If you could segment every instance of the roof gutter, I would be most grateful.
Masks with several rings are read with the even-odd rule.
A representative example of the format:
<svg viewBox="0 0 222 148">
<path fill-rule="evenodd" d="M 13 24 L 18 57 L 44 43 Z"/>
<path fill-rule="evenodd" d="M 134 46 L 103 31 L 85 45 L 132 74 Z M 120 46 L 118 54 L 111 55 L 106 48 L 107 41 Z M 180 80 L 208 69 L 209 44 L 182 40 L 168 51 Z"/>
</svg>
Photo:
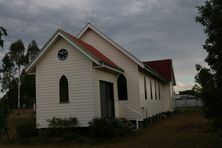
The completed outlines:
<svg viewBox="0 0 222 148">
<path fill-rule="evenodd" d="M 157 77 L 163 81 L 165 82 L 166 80 L 153 70 L 151 68 L 147 67 L 139 60 L 129 52 L 123 48 L 115 42 L 110 38 L 95 27 L 91 24 L 89 23 L 85 25 L 78 35 L 77 38 L 81 38 L 81 37 L 86 31 L 86 30 L 90 28 L 91 29 L 96 32 L 96 33 L 107 41 L 112 45 L 118 49 L 131 59 L 136 63 L 142 68 L 147 71 L 153 75 Z"/>
<path fill-rule="evenodd" d="M 161 81 L 166 82 L 167 82 L 165 79 L 152 69 L 149 67 L 145 65 L 144 64 L 144 68 L 143 66 L 142 68 L 154 76 L 160 79 Z"/>
<path fill-rule="evenodd" d="M 93 66 L 96 68 L 106 68 L 110 70 L 114 71 L 121 74 L 121 73 L 125 72 L 123 70 L 114 68 L 108 65 L 103 62 L 99 62 L 101 63 L 97 66 Z"/>
</svg>

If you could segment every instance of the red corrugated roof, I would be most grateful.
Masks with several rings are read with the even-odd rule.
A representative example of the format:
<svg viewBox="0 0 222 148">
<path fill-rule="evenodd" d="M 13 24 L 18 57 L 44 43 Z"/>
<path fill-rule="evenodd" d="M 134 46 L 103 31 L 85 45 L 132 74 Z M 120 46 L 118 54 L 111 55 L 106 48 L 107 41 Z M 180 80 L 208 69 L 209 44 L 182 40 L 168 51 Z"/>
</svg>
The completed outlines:
<svg viewBox="0 0 222 148">
<path fill-rule="evenodd" d="M 80 45 L 80 46 L 86 50 L 95 57 L 106 64 L 112 67 L 120 69 L 122 69 L 117 66 L 117 65 L 104 55 L 100 52 L 94 47 L 79 39 L 72 35 L 67 32 L 63 31 L 66 35 L 76 43 Z"/>
<path fill-rule="evenodd" d="M 160 75 L 166 79 L 166 80 L 170 82 L 173 81 L 175 84 L 175 80 L 172 64 L 172 60 L 170 59 L 167 59 L 163 60 L 158 60 L 152 61 L 148 61 L 142 62 L 147 65 L 153 69 Z"/>
</svg>

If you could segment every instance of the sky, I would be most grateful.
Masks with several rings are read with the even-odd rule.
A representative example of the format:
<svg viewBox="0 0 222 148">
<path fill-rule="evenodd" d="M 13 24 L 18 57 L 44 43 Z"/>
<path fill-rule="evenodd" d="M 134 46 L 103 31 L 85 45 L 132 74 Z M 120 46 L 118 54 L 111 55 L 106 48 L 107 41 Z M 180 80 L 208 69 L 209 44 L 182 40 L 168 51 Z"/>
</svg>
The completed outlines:
<svg viewBox="0 0 222 148">
<path fill-rule="evenodd" d="M 199 14 L 196 6 L 204 4 L 204 0 L 0 0 L 0 26 L 7 28 L 9 36 L 5 40 L 5 48 L 0 50 L 0 60 L 8 50 L 11 43 L 18 39 L 22 39 L 26 47 L 32 40 L 36 40 L 40 48 L 44 44 L 56 30 L 57 28 L 61 28 L 75 35 L 77 35 L 86 23 L 90 22 L 92 24 L 134 55 L 139 59 L 143 61 L 166 59 L 172 59 L 177 85 L 175 91 L 190 89 L 194 84 L 194 77 L 196 73 L 195 64 L 200 64 L 205 65 L 204 60 L 206 53 L 202 47 L 206 37 L 203 31 L 203 27 L 195 22 L 195 17 Z"/>
</svg>

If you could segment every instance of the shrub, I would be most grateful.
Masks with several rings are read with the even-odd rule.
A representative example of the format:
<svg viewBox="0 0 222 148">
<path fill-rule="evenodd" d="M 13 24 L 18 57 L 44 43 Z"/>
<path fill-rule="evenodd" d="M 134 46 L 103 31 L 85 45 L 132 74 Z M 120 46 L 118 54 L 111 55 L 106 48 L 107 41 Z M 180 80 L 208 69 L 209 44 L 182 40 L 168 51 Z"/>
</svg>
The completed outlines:
<svg viewBox="0 0 222 148">
<path fill-rule="evenodd" d="M 217 118 L 213 119 L 213 123 L 214 127 L 220 129 L 222 132 L 222 117 L 215 117 Z"/>
<path fill-rule="evenodd" d="M 74 127 L 76 126 L 78 122 L 77 123 L 77 118 L 73 117 L 65 118 L 59 118 L 53 117 L 52 119 L 48 119 L 47 122 L 49 122 L 49 125 L 47 125 L 51 128 L 67 128 Z"/>
<path fill-rule="evenodd" d="M 102 139 L 111 138 L 119 136 L 125 136 L 128 132 L 129 134 L 130 130 L 122 124 L 119 120 L 115 119 L 105 119 L 95 118 L 90 122 L 89 123 L 89 131 L 91 136 L 96 139 Z"/>
<path fill-rule="evenodd" d="M 76 133 L 74 132 L 68 132 L 64 134 L 63 139 L 67 141 L 75 139 L 76 139 L 80 136 Z"/>
<path fill-rule="evenodd" d="M 7 131 L 8 118 L 9 113 L 8 115 L 9 112 L 8 111 L 8 106 L 4 100 L 0 100 L 0 138 L 2 134 L 6 129 Z"/>
<path fill-rule="evenodd" d="M 173 115 L 173 112 L 169 111 L 165 112 L 164 115 L 166 115 L 168 117 Z"/>
<path fill-rule="evenodd" d="M 16 129 L 17 134 L 18 138 L 24 138 L 33 137 L 37 135 L 38 133 L 38 132 L 35 126 L 35 123 L 31 122 L 27 122 L 29 123 L 22 124 L 17 126 Z"/>
<path fill-rule="evenodd" d="M 41 129 L 40 132 L 40 136 L 55 137 L 64 137 L 66 139 L 74 139 L 75 135 L 76 137 L 76 132 L 75 127 L 76 127 L 78 123 L 77 118 L 73 117 L 65 118 L 61 118 L 53 117 L 52 119 L 48 119 L 47 122 L 49 123 L 48 126 L 50 128 L 46 129 Z"/>
</svg>

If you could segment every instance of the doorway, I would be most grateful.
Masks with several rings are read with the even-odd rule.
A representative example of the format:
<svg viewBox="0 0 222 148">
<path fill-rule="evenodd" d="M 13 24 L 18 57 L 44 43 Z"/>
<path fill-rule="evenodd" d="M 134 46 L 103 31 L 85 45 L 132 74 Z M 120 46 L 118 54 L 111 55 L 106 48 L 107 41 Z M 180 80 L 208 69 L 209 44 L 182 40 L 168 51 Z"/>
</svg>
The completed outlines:
<svg viewBox="0 0 222 148">
<path fill-rule="evenodd" d="M 114 103 L 113 85 L 113 83 L 108 82 L 104 81 L 100 81 L 100 96 L 101 112 L 101 118 L 115 118 Z"/>
</svg>

